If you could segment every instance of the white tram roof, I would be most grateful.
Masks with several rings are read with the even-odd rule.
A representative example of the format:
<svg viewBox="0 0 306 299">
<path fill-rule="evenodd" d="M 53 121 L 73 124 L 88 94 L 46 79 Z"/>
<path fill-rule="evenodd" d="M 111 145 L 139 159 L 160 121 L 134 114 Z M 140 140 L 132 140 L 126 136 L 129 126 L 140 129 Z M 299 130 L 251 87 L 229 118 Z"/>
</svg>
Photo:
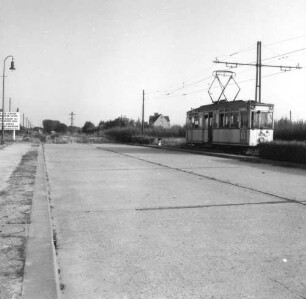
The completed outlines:
<svg viewBox="0 0 306 299">
<path fill-rule="evenodd" d="M 257 107 L 264 106 L 269 106 L 273 108 L 275 104 L 261 103 L 250 100 L 244 100 L 228 101 L 222 100 L 215 103 L 201 106 L 197 108 L 191 110 L 186 113 L 193 112 L 198 112 L 209 111 L 226 109 L 235 108 L 233 109 L 244 108 L 242 107 L 248 108 L 252 105 Z"/>
</svg>

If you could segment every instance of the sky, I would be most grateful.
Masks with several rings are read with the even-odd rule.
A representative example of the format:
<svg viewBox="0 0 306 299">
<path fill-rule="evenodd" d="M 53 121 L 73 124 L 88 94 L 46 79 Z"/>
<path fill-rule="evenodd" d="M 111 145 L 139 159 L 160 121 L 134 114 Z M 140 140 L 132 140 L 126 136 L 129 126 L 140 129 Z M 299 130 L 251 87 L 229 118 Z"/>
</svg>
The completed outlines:
<svg viewBox="0 0 306 299">
<path fill-rule="evenodd" d="M 306 0 L 101 0 L 0 0 L 0 57 L 2 64 L 6 56 L 14 55 L 16 71 L 9 71 L 9 58 L 6 63 L 5 94 L 6 110 L 10 97 L 13 111 L 18 107 L 34 126 L 41 126 L 44 119 L 58 120 L 70 126 L 70 112 L 75 113 L 74 125 L 82 127 L 87 120 L 95 124 L 122 116 L 134 119 L 141 119 L 143 89 L 145 93 L 145 121 L 156 112 L 169 116 L 171 124 L 184 125 L 187 110 L 211 103 L 208 90 L 214 79 L 213 72 L 217 70 L 228 70 L 225 65 L 213 63 L 214 60 L 250 63 L 256 62 L 256 42 L 262 41 L 262 62 L 271 65 L 300 66 L 304 68 L 283 72 L 278 68 L 262 67 L 262 102 L 275 104 L 275 118 L 288 117 L 291 110 L 293 120 L 306 119 Z M 237 99 L 254 100 L 256 67 L 242 66 L 230 70 L 236 73 L 235 79 L 241 89 Z"/>
</svg>

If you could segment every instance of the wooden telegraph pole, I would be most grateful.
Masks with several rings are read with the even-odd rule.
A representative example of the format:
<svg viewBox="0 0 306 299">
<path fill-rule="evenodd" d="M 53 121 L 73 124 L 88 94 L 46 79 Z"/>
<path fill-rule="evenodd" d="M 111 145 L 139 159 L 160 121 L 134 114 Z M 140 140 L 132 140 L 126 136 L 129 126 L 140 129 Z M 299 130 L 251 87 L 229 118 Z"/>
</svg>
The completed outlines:
<svg viewBox="0 0 306 299">
<path fill-rule="evenodd" d="M 143 94 L 142 109 L 142 135 L 144 135 L 144 104 L 145 96 L 145 92 L 143 89 Z"/>
</svg>

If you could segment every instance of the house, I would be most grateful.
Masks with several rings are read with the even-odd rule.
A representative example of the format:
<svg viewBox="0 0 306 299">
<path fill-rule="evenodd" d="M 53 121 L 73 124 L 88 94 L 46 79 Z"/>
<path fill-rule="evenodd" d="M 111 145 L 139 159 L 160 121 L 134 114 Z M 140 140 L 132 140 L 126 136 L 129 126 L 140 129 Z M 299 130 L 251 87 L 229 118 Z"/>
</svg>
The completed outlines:
<svg viewBox="0 0 306 299">
<path fill-rule="evenodd" d="M 170 128 L 170 121 L 169 116 L 165 116 L 161 114 L 158 113 L 154 113 L 154 115 L 149 117 L 149 126 L 152 127 L 157 127 Z"/>
</svg>

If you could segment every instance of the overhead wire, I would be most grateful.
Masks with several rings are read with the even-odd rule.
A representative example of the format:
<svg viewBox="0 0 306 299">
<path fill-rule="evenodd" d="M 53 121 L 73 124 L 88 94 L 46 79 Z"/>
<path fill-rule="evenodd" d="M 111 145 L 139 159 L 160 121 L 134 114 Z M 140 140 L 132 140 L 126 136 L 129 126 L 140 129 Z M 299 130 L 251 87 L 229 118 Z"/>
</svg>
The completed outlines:
<svg viewBox="0 0 306 299">
<path fill-rule="evenodd" d="M 306 37 L 306 34 L 305 34 L 298 36 L 289 38 L 282 40 L 274 42 L 267 44 L 266 45 L 266 46 L 270 46 L 273 45 L 278 44 L 289 41 L 299 39 L 303 37 Z"/>
<path fill-rule="evenodd" d="M 268 58 L 262 59 L 262 61 L 265 61 L 280 57 L 286 55 L 288 55 L 302 51 L 305 51 L 306 49 L 306 47 L 292 51 L 288 52 L 273 56 Z"/>
<path fill-rule="evenodd" d="M 179 95 L 175 95 L 178 97 L 185 96 L 192 94 L 198 93 L 203 91 L 207 91 L 210 89 L 208 88 L 204 88 L 206 89 L 202 89 L 194 91 L 188 93 L 184 93 Z M 288 71 L 281 71 L 279 72 L 278 72 L 270 74 L 269 74 L 261 77 L 264 78 L 271 77 L 277 75 L 282 74 Z M 252 81 L 255 81 L 255 78 L 249 78 L 251 79 L 241 80 L 243 81 L 238 81 L 237 84 L 241 84 Z M 233 85 L 235 83 L 229 83 L 229 85 Z"/>
<path fill-rule="evenodd" d="M 208 76 L 208 77 L 203 78 L 193 82 L 186 84 L 184 83 L 189 81 L 188 80 L 184 82 L 183 81 L 183 86 L 181 86 L 169 92 L 165 92 L 165 94 L 158 96 L 152 97 L 150 98 L 171 97 L 177 97 L 186 96 L 191 94 L 195 94 L 204 91 L 208 91 L 209 88 L 206 88 L 186 93 L 179 94 L 175 95 L 175 93 L 188 87 L 190 87 L 210 79 L 212 78 L 212 76 Z M 285 56 L 285 55 L 289 55 L 306 50 L 306 46 L 302 48 L 276 55 L 266 58 L 262 59 L 262 61 L 272 60 L 273 59 Z M 251 46 L 226 55 L 220 55 L 217 57 L 231 57 L 235 55 L 237 55 L 241 53 L 248 52 L 254 49 L 254 44 Z M 278 41 L 271 43 L 268 44 L 263 47 L 265 47 L 282 43 L 289 41 L 295 40 L 303 37 L 306 36 L 306 34 L 299 36 Z M 285 72 L 283 69 L 282 71 L 261 77 L 264 78 L 276 75 Z M 253 81 L 256 79 L 252 78 L 254 79 L 249 79 L 241 81 L 236 82 L 238 83 L 244 83 L 249 81 Z M 236 73 L 239 74 L 244 73 L 249 71 L 253 69 L 252 68 L 248 68 L 248 69 Z M 253 61 L 249 63 L 257 63 Z M 227 67 L 227 69 L 232 69 L 229 67 Z"/>
<path fill-rule="evenodd" d="M 186 88 L 197 84 L 200 83 L 209 79 L 211 79 L 211 76 L 210 76 L 197 80 L 197 81 L 186 84 L 189 80 L 185 80 L 183 83 L 183 86 L 178 87 L 173 90 L 169 92 L 165 92 L 167 96 L 168 95 L 169 96 L 176 92 Z M 254 44 L 253 44 L 248 47 L 231 53 L 232 54 L 222 55 L 217 56 L 220 57 L 228 57 L 236 55 L 242 53 L 247 52 L 253 49 L 254 49 Z M 211 69 L 211 67 L 210 67 L 205 70 L 210 69 Z"/>
</svg>

